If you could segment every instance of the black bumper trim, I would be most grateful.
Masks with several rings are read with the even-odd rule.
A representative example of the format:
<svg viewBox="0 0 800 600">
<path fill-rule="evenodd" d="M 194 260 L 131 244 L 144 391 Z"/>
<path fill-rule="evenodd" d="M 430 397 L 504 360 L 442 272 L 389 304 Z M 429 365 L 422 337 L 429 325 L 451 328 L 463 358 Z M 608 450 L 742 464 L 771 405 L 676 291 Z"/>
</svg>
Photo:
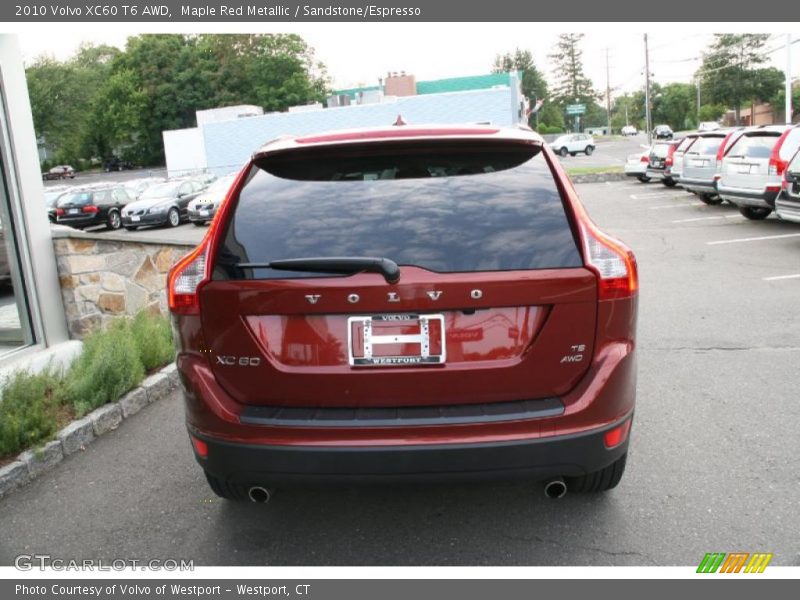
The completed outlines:
<svg viewBox="0 0 800 600">
<path fill-rule="evenodd" d="M 547 398 L 540 400 L 524 400 L 508 402 L 443 406 L 417 406 L 394 408 L 388 407 L 336 408 L 274 407 L 248 406 L 241 412 L 240 423 L 271 426 L 318 427 L 393 427 L 433 425 L 439 426 L 524 420 L 558 416 L 564 413 L 564 406 L 558 398 Z"/>
<path fill-rule="evenodd" d="M 199 464 L 209 473 L 220 479 L 240 484 L 341 483 L 396 481 L 428 481 L 525 478 L 543 478 L 555 476 L 577 476 L 599 470 L 611 464 L 627 452 L 628 441 L 609 450 L 604 444 L 604 433 L 626 420 L 622 419 L 614 424 L 585 433 L 501 442 L 462 444 L 372 446 L 361 447 L 347 446 L 283 446 L 236 444 L 210 438 L 189 428 L 190 433 L 208 444 L 207 458 L 196 457 Z"/>
</svg>

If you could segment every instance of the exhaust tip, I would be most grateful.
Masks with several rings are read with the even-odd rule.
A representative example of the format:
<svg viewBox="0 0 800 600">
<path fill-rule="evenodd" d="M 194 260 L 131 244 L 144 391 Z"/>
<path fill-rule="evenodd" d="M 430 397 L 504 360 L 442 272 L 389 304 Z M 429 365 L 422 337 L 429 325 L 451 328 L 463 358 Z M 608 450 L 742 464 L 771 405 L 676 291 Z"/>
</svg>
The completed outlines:
<svg viewBox="0 0 800 600">
<path fill-rule="evenodd" d="M 552 499 L 559 499 L 564 497 L 567 492 L 567 486 L 562 477 L 560 477 L 546 482 L 544 489 L 545 496 Z"/>
<path fill-rule="evenodd" d="M 271 498 L 271 492 L 266 488 L 259 486 L 254 486 L 249 488 L 248 492 L 248 496 L 251 501 L 255 503 L 268 503 Z"/>
</svg>

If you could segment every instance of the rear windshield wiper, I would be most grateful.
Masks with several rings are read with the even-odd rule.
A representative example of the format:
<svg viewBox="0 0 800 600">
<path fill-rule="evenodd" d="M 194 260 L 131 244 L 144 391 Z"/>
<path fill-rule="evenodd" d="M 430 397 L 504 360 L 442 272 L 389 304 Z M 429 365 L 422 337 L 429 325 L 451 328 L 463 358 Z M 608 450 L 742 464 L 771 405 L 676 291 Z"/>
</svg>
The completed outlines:
<svg viewBox="0 0 800 600">
<path fill-rule="evenodd" d="M 239 262 L 235 266 L 244 269 L 248 268 L 252 269 L 269 268 L 279 270 L 310 272 L 350 274 L 362 272 L 373 272 L 382 274 L 388 283 L 393 284 L 398 282 L 400 278 L 400 270 L 398 265 L 393 261 L 387 258 L 375 257 L 313 257 L 307 258 L 284 259 L 268 262 Z"/>
</svg>

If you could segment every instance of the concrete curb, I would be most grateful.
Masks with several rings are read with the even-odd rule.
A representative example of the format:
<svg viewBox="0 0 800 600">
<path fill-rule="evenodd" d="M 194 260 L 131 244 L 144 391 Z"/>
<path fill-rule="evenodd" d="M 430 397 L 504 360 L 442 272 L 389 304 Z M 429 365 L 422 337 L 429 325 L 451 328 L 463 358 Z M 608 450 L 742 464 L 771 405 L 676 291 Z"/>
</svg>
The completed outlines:
<svg viewBox="0 0 800 600">
<path fill-rule="evenodd" d="M 163 399 L 179 386 L 176 365 L 172 363 L 145 379 L 140 386 L 132 390 L 116 402 L 103 405 L 81 419 L 75 420 L 56 433 L 54 440 L 47 442 L 44 446 L 24 451 L 12 462 L 0 469 L 0 499 L 54 468 L 67 456 L 83 450 L 98 437 L 116 429 L 126 419 L 132 416 L 151 403 Z"/>
<path fill-rule="evenodd" d="M 609 181 L 625 181 L 623 180 L 634 179 L 624 173 L 610 172 L 612 173 L 597 173 L 569 176 L 574 184 L 592 183 L 600 183 Z"/>
</svg>

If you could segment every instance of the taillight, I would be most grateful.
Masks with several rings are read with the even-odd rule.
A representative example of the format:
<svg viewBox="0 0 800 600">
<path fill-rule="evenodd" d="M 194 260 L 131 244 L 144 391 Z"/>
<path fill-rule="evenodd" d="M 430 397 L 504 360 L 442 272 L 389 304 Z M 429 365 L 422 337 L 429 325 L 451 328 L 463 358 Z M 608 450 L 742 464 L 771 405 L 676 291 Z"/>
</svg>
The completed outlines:
<svg viewBox="0 0 800 600">
<path fill-rule="evenodd" d="M 718 164 L 723 158 L 726 152 L 726 147 L 731 138 L 735 132 L 733 131 L 726 135 L 719 147 L 716 156 L 716 160 Z"/>
<path fill-rule="evenodd" d="M 250 162 L 239 173 L 226 194 L 219 207 L 211 224 L 199 246 L 178 261 L 170 270 L 167 280 L 167 289 L 168 307 L 173 314 L 198 315 L 200 311 L 198 292 L 201 285 L 209 278 L 210 264 L 213 260 L 213 254 L 218 242 L 218 237 L 222 229 L 221 224 L 226 218 L 231 203 L 231 199 L 239 193 L 250 171 Z"/>
<path fill-rule="evenodd" d="M 66 213 L 65 212 L 63 208 L 57 208 L 56 211 L 56 215 L 58 216 L 62 216 Z"/>
<path fill-rule="evenodd" d="M 780 159 L 780 150 L 785 140 L 788 136 L 791 130 L 786 130 L 778 139 L 773 148 L 769 159 L 768 174 L 774 176 L 782 176 L 789 162 Z"/>
<path fill-rule="evenodd" d="M 638 277 L 636 261 L 633 252 L 619 241 L 601 232 L 585 215 L 582 219 L 581 226 L 584 241 L 585 253 L 588 264 L 597 273 L 599 280 L 599 299 L 604 300 L 629 297 L 635 294 L 638 289 Z"/>
<path fill-rule="evenodd" d="M 173 313 L 184 314 L 199 314 L 199 303 L 197 294 L 198 288 L 206 277 L 207 252 L 208 244 L 205 240 L 197 248 L 174 265 L 168 276 L 168 306 Z"/>
<path fill-rule="evenodd" d="M 668 156 L 665 160 L 665 166 L 673 166 L 673 158 L 672 156 Z"/>
<path fill-rule="evenodd" d="M 640 162 L 649 163 L 649 156 L 644 155 L 640 158 Z"/>
<path fill-rule="evenodd" d="M 90 206 L 86 206 L 82 207 L 82 212 L 84 213 L 88 213 L 95 214 L 99 212 L 99 208 L 97 206 L 89 205 Z"/>
</svg>

